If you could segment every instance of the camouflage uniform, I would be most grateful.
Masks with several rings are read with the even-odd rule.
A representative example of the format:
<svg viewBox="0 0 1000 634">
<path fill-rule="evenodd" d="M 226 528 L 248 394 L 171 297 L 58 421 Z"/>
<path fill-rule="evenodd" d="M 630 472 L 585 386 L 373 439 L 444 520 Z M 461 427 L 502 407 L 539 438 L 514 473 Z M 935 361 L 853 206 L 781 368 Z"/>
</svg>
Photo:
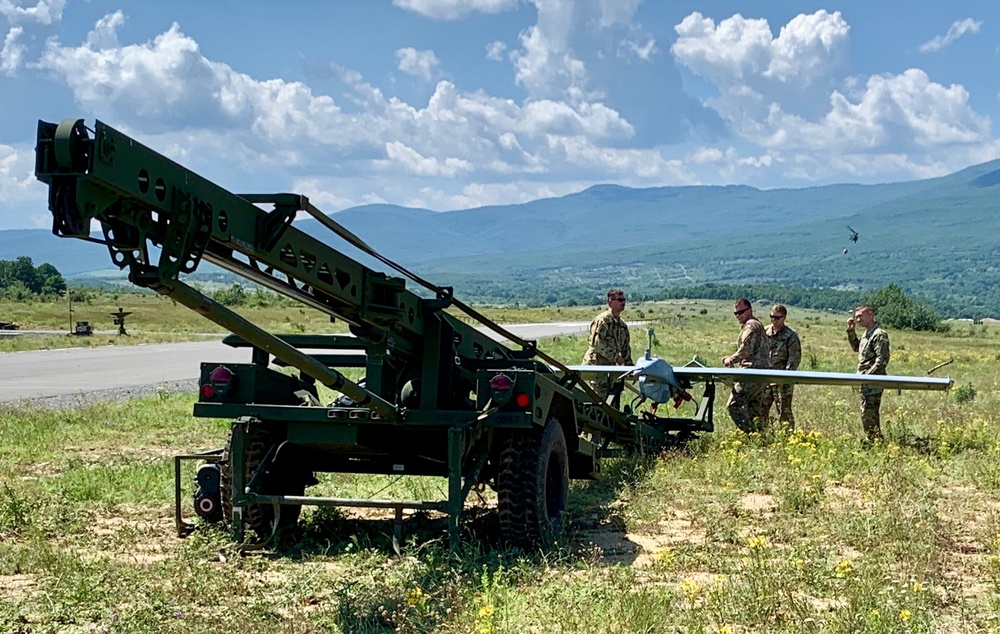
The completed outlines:
<svg viewBox="0 0 1000 634">
<path fill-rule="evenodd" d="M 858 352 L 858 373 L 867 374 L 885 374 L 890 354 L 888 334 L 875 322 L 871 328 L 867 329 L 860 339 L 852 328 L 847 331 L 848 340 L 853 350 Z M 862 385 L 860 389 L 861 397 L 861 417 L 863 428 L 869 440 L 873 441 L 882 438 L 879 412 L 883 389 Z"/>
<path fill-rule="evenodd" d="M 793 371 L 797 369 L 801 360 L 801 344 L 798 335 L 791 329 L 786 326 L 776 333 L 773 323 L 765 328 L 769 341 L 769 356 L 771 368 Z M 769 415 L 772 404 L 776 404 L 779 421 L 785 424 L 789 430 L 794 429 L 795 423 L 792 410 L 793 384 L 787 383 L 766 385 L 765 389 L 762 408 L 765 416 Z"/>
<path fill-rule="evenodd" d="M 735 382 L 726 406 L 736 426 L 744 432 L 758 431 L 765 414 L 763 407 L 764 384 L 756 382 Z M 746 368 L 770 368 L 768 340 L 763 325 L 755 318 L 750 318 L 742 325 L 737 344 L 737 351 L 730 357 L 734 366 Z"/>
<path fill-rule="evenodd" d="M 613 315 L 610 308 L 597 316 L 590 325 L 589 346 L 581 362 L 586 365 L 615 365 L 620 357 L 625 359 L 626 364 L 631 365 L 633 362 L 631 354 L 629 329 L 624 320 Z M 613 377 L 607 377 L 592 381 L 591 385 L 601 398 L 606 400 L 609 393 Z"/>
</svg>

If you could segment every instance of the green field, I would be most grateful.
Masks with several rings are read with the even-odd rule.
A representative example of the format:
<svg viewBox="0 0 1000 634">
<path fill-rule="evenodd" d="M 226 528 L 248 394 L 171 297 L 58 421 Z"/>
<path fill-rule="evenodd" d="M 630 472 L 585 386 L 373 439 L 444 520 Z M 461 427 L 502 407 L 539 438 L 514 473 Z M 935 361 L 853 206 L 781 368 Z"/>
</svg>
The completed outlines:
<svg viewBox="0 0 1000 634">
<path fill-rule="evenodd" d="M 703 435 L 682 451 L 606 461 L 602 479 L 572 485 L 569 530 L 562 542 L 545 551 L 525 552 L 502 548 L 488 488 L 470 507 L 462 551 L 449 552 L 442 518 L 431 515 L 408 518 L 403 557 L 392 556 L 390 517 L 377 513 L 305 509 L 301 531 L 265 553 L 238 555 L 224 533 L 204 525 L 183 540 L 173 533 L 172 454 L 221 446 L 229 424 L 190 417 L 193 395 L 164 393 L 145 399 L 56 412 L 18 408 L 0 409 L 0 632 L 442 632 L 446 633 L 793 632 L 1000 632 L 1000 389 L 996 367 L 1000 358 L 1000 328 L 959 324 L 946 333 L 892 332 L 891 373 L 918 375 L 952 357 L 955 362 L 939 371 L 958 380 L 951 393 L 887 393 L 882 407 L 886 444 L 863 446 L 856 392 L 845 388 L 799 387 L 796 392 L 797 432 L 746 436 L 734 430 L 719 397 L 715 433 Z M 696 354 L 711 364 L 732 350 L 738 328 L 725 302 L 693 301 L 629 305 L 626 318 L 650 320 L 656 329 L 656 353 L 680 364 Z M 851 371 L 855 362 L 843 336 L 843 316 L 806 312 L 791 308 L 789 323 L 803 338 L 803 369 Z M 446 488 L 440 479 L 324 475 L 314 492 L 340 496 L 441 498 Z M 177 337 L 207 330 L 208 323 L 194 316 L 167 317 L 166 301 L 148 297 L 164 325 L 157 329 L 137 299 L 135 328 Z M 589 320 L 595 308 L 537 310 L 492 309 L 505 322 Z M 275 308 L 268 322 L 273 329 L 324 331 L 326 321 L 292 308 Z M 541 346 L 566 362 L 578 362 L 586 345 L 583 336 L 562 336 Z M 633 349 L 640 354 L 646 331 L 633 329 Z M 95 313 L 120 304 L 94 304 Z"/>
</svg>

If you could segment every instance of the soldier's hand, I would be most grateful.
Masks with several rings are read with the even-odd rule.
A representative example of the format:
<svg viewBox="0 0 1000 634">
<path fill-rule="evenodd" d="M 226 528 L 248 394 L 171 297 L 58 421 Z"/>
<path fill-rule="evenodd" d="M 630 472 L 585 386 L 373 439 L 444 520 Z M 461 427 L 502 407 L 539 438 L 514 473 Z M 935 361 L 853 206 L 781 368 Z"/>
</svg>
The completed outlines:
<svg viewBox="0 0 1000 634">
<path fill-rule="evenodd" d="M 848 319 L 847 324 L 847 329 L 850 331 L 855 330 L 855 320 L 853 317 Z"/>
<path fill-rule="evenodd" d="M 726 356 L 722 358 L 722 364 L 726 367 L 732 367 L 732 362 L 731 357 L 727 356 Z"/>
</svg>

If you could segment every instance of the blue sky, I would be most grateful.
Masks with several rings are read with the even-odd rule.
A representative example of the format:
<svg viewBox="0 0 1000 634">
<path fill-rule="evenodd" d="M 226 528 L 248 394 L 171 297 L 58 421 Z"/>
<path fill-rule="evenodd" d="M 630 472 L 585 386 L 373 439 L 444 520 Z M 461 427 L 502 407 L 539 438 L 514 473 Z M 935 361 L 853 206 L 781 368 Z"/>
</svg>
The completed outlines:
<svg viewBox="0 0 1000 634">
<path fill-rule="evenodd" d="M 0 0 L 0 229 L 49 227 L 45 188 L 32 177 L 35 121 L 79 117 L 111 124 L 235 192 L 302 192 L 327 213 L 375 201 L 440 210 L 522 202 L 574 192 L 600 182 L 638 187 L 705 184 L 745 184 L 763 188 L 898 181 L 944 175 L 1000 156 L 996 122 L 1000 116 L 1000 3 L 974 0 L 959 3 L 880 0 L 745 3 L 677 0 L 312 0 L 284 3 L 243 1 Z"/>
</svg>

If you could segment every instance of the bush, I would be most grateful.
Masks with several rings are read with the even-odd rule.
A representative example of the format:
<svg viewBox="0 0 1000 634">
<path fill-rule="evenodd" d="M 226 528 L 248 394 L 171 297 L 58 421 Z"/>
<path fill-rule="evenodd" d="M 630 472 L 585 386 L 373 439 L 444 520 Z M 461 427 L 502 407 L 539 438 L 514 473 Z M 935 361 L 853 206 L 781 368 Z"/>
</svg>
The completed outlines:
<svg viewBox="0 0 1000 634">
<path fill-rule="evenodd" d="M 955 398 L 958 403 L 966 403 L 971 402 L 975 399 L 976 391 L 971 383 L 955 389 Z"/>
<path fill-rule="evenodd" d="M 246 291 L 240 284 L 234 284 L 228 288 L 216 291 L 212 296 L 213 300 L 225 306 L 242 306 L 246 304 L 248 299 Z"/>
<path fill-rule="evenodd" d="M 866 298 L 864 302 L 874 308 L 878 322 L 882 325 L 897 329 L 906 329 L 920 331 L 936 331 L 941 329 L 940 319 L 935 310 L 929 305 L 906 295 L 898 285 L 890 285 L 883 288 Z"/>
</svg>

